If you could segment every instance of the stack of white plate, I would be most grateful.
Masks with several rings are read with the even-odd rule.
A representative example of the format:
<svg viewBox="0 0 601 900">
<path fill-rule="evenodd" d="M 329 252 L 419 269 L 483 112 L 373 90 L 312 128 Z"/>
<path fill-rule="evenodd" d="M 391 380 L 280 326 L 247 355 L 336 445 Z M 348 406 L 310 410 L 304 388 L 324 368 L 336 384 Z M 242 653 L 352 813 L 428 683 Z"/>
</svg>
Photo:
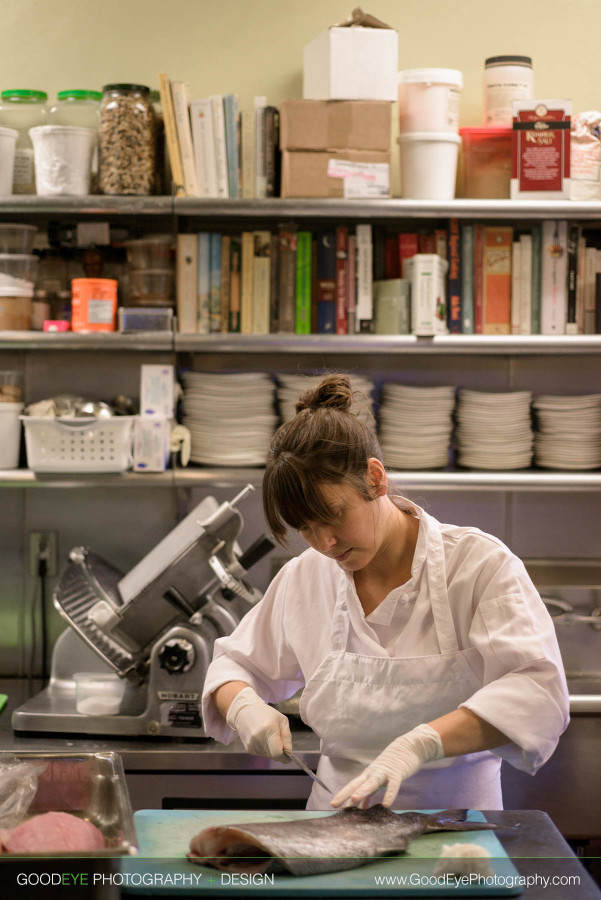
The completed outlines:
<svg viewBox="0 0 601 900">
<path fill-rule="evenodd" d="M 301 394 L 317 386 L 324 378 L 324 374 L 308 376 L 303 375 L 277 374 L 278 383 L 277 394 L 282 421 L 287 422 L 296 415 L 295 406 Z M 372 400 L 373 382 L 363 376 L 354 374 L 350 376 L 352 390 L 358 393 L 351 409 L 364 423 L 373 426 L 373 404 Z"/>
<path fill-rule="evenodd" d="M 532 459 L 533 435 L 531 423 L 531 391 L 522 391 L 501 393 L 485 392 L 463 389 L 458 393 L 456 441 L 458 449 L 457 462 L 462 466 L 481 469 L 516 469 L 529 467 Z"/>
<path fill-rule="evenodd" d="M 264 465 L 269 445 L 277 424 L 277 418 L 274 408 L 274 385 L 270 375 L 262 373 L 211 374 L 188 372 L 183 374 L 184 389 L 183 404 L 183 423 L 191 432 L 191 460 L 197 463 L 219 466 L 247 466 Z"/>
<path fill-rule="evenodd" d="M 540 395 L 533 402 L 536 422 L 535 443 L 535 461 L 540 467 L 550 468 L 583 470 L 601 467 L 601 394 L 567 396 Z"/>
<path fill-rule="evenodd" d="M 455 388 L 451 386 L 423 387 L 406 386 L 394 383 L 385 383 L 383 387 L 379 415 L 379 435 L 385 465 L 396 468 L 417 469 L 446 467 L 449 461 L 449 446 L 453 423 L 452 416 L 455 404 Z"/>
</svg>

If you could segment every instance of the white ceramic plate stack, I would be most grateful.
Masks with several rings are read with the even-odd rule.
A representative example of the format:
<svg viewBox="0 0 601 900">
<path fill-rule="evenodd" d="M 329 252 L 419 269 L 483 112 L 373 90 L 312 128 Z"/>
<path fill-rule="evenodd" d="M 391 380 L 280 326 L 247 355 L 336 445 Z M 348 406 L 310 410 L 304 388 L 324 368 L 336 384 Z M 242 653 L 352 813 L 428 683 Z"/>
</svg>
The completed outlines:
<svg viewBox="0 0 601 900">
<path fill-rule="evenodd" d="M 455 404 L 455 390 L 454 386 L 416 387 L 387 382 L 383 387 L 379 415 L 379 434 L 385 466 L 402 469 L 421 469 L 440 468 L 448 465 L 450 438 L 453 426 L 452 416 Z"/>
<path fill-rule="evenodd" d="M 537 465 L 546 468 L 585 470 L 601 467 L 601 394 L 566 396 L 540 395 L 533 402 L 536 423 L 535 442 L 535 461 Z"/>
<path fill-rule="evenodd" d="M 296 415 L 295 406 L 301 394 L 310 389 L 317 386 L 324 378 L 323 374 L 310 376 L 285 374 L 277 374 L 278 383 L 277 394 L 280 412 L 283 422 L 289 421 Z M 360 393 L 352 407 L 352 411 L 360 417 L 364 423 L 373 426 L 373 420 L 369 414 L 373 414 L 372 392 L 374 387 L 373 382 L 360 375 L 352 375 L 350 378 L 352 390 Z"/>
<path fill-rule="evenodd" d="M 457 463 L 462 466 L 479 469 L 508 470 L 530 467 L 532 461 L 533 435 L 531 420 L 531 392 L 525 391 L 498 393 L 464 389 L 459 392 L 457 408 L 457 426 L 455 435 L 458 452 Z"/>
<path fill-rule="evenodd" d="M 278 423 L 274 408 L 274 382 L 268 374 L 258 373 L 212 374 L 185 372 L 183 376 L 184 387 L 183 406 L 183 423 L 191 432 L 191 460 L 197 463 L 219 466 L 264 466 L 270 441 Z"/>
</svg>

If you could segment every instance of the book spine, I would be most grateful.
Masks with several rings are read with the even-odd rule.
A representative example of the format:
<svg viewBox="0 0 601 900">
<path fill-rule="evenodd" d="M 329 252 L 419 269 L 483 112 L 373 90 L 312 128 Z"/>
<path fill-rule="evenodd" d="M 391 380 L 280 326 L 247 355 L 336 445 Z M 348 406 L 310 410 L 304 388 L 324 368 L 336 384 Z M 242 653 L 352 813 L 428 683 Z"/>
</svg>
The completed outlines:
<svg viewBox="0 0 601 900">
<path fill-rule="evenodd" d="M 311 334 L 318 334 L 318 323 L 317 282 L 317 241 L 314 233 L 312 234 L 311 247 Z"/>
<path fill-rule="evenodd" d="M 519 326 L 519 334 L 528 335 L 531 333 L 531 292 L 532 270 L 532 239 L 530 234 L 524 234 L 520 236 L 520 269 L 519 273 L 520 283 L 520 303 Z"/>
<path fill-rule="evenodd" d="M 448 235 L 446 229 L 437 229 L 434 231 L 435 247 L 434 252 L 443 259 L 448 259 L 447 253 L 448 247 Z"/>
<path fill-rule="evenodd" d="M 597 249 L 596 252 L 595 280 L 595 334 L 601 334 L 601 250 Z"/>
<path fill-rule="evenodd" d="M 463 317 L 462 310 L 461 283 L 461 236 L 459 221 L 455 218 L 451 218 L 449 222 L 448 247 L 448 261 L 449 265 L 447 285 L 447 292 L 448 326 L 451 334 L 461 334 Z M 437 247 L 434 239 L 433 246 Z"/>
<path fill-rule="evenodd" d="M 246 109 L 241 111 L 240 115 L 241 119 L 242 173 L 242 197 L 245 199 L 251 199 L 255 198 L 255 146 L 254 131 L 255 127 L 254 118 L 254 110 Z"/>
<path fill-rule="evenodd" d="M 341 335 L 347 334 L 347 267 L 348 245 L 348 228 L 344 226 L 338 226 L 336 229 L 336 334 Z"/>
<path fill-rule="evenodd" d="M 543 224 L 542 239 L 542 280 L 541 303 L 541 334 L 565 334 L 567 298 L 567 222 L 563 220 L 545 220 Z"/>
<path fill-rule="evenodd" d="M 266 198 L 265 132 L 265 109 L 267 104 L 264 96 L 254 97 L 255 133 L 255 196 L 258 198 Z"/>
<path fill-rule="evenodd" d="M 474 227 L 473 281 L 474 319 L 473 334 L 482 334 L 484 321 L 483 298 L 483 268 L 484 246 L 484 226 L 477 223 Z"/>
<path fill-rule="evenodd" d="M 178 322 L 178 332 L 183 333 L 196 333 L 197 311 L 197 273 L 198 257 L 197 238 L 195 234 L 177 234 L 176 269 L 177 286 L 176 291 L 176 302 Z"/>
<path fill-rule="evenodd" d="M 176 196 L 185 196 L 185 190 L 181 156 L 177 134 L 170 82 L 166 74 L 162 73 L 158 75 L 159 90 L 163 113 L 166 140 L 172 177 Z"/>
<path fill-rule="evenodd" d="M 581 227 L 575 223 L 568 224 L 567 251 L 567 280 L 566 319 L 565 334 L 570 335 L 577 334 L 577 288 L 578 266 L 578 252 L 581 233 Z"/>
<path fill-rule="evenodd" d="M 207 232 L 202 232 L 197 235 L 198 245 L 198 295 L 197 318 L 197 333 L 202 334 L 208 334 L 210 331 L 210 234 Z"/>
<path fill-rule="evenodd" d="M 278 294 L 279 320 L 279 332 L 293 333 L 295 329 L 296 268 L 297 233 L 294 228 L 284 226 L 279 229 L 278 235 L 279 243 L 279 271 Z"/>
<path fill-rule="evenodd" d="M 423 254 L 436 254 L 436 243 L 435 236 L 433 231 L 423 231 L 418 233 L 418 253 Z"/>
<path fill-rule="evenodd" d="M 221 316 L 220 329 L 221 333 L 228 333 L 229 329 L 230 303 L 230 271 L 231 261 L 230 257 L 231 245 L 231 239 L 230 235 L 224 234 L 221 241 Z"/>
<path fill-rule="evenodd" d="M 217 183 L 215 155 L 215 143 L 211 103 L 210 98 L 191 100 L 190 107 L 190 112 L 192 139 L 196 166 L 199 195 L 212 198 L 217 197 Z"/>
<path fill-rule="evenodd" d="M 474 225 L 461 225 L 461 283 L 462 305 L 462 333 L 467 334 L 474 334 L 474 286 L 473 281 L 474 259 Z"/>
<path fill-rule="evenodd" d="M 297 237 L 296 272 L 295 305 L 295 333 L 300 334 L 311 334 L 311 231 L 299 231 Z"/>
<path fill-rule="evenodd" d="M 578 263 L 577 280 L 576 303 L 576 311 L 577 333 L 584 334 L 584 321 L 585 317 L 584 313 L 585 303 L 585 265 L 586 243 L 585 239 L 581 234 L 578 245 Z"/>
<path fill-rule="evenodd" d="M 542 227 L 538 224 L 532 225 L 532 271 L 531 294 L 531 334 L 541 334 L 541 272 L 542 258 L 541 254 L 542 232 Z"/>
<path fill-rule="evenodd" d="M 387 237 L 385 240 L 385 278 L 387 280 L 400 278 L 400 265 L 398 243 L 398 237 Z"/>
<path fill-rule="evenodd" d="M 270 321 L 270 262 L 271 236 L 269 231 L 260 230 L 254 232 L 254 257 L 253 280 L 253 317 L 252 334 L 269 335 Z"/>
<path fill-rule="evenodd" d="M 241 248 L 241 239 L 239 235 L 231 236 L 230 249 L 230 279 L 229 330 L 230 333 L 240 333 L 241 327 L 241 261 L 242 257 Z"/>
<path fill-rule="evenodd" d="M 409 232 L 399 234 L 399 254 L 401 278 L 406 278 L 404 270 L 404 264 L 405 260 L 411 258 L 418 253 L 418 234 Z"/>
<path fill-rule="evenodd" d="M 279 277 L 279 243 L 277 233 L 273 232 L 270 237 L 271 250 L 270 287 L 270 333 L 277 333 L 279 329 L 278 289 Z"/>
<path fill-rule="evenodd" d="M 513 240 L 513 228 L 504 226 L 485 226 L 484 235 L 483 279 L 483 334 L 510 334 L 511 322 L 511 248 Z"/>
<path fill-rule="evenodd" d="M 273 197 L 278 196 L 279 192 L 279 113 L 276 107 L 268 105 L 265 109 L 265 163 L 266 197 Z"/>
<path fill-rule="evenodd" d="M 362 333 L 373 333 L 373 260 L 372 229 L 370 225 L 356 225 L 356 319 L 355 330 Z"/>
<path fill-rule="evenodd" d="M 511 304 L 511 335 L 518 335 L 520 332 L 520 321 L 521 299 L 520 283 L 521 275 L 521 242 L 517 239 L 512 242 L 512 281 Z"/>
<path fill-rule="evenodd" d="M 323 334 L 334 334 L 336 330 L 336 237 L 334 229 L 324 229 L 317 232 L 317 269 L 316 273 L 317 283 L 317 332 Z"/>
<path fill-rule="evenodd" d="M 229 194 L 227 156 L 223 100 L 222 95 L 214 95 L 210 97 L 213 117 L 214 136 L 215 144 L 215 155 L 217 179 L 217 191 L 218 197 L 227 198 Z"/>
<path fill-rule="evenodd" d="M 234 94 L 228 94 L 223 97 L 223 103 L 227 167 L 228 192 L 229 198 L 238 198 L 239 194 L 238 172 L 239 168 L 238 151 L 238 133 L 239 111 L 238 95 Z"/>
<path fill-rule="evenodd" d="M 196 164 L 192 142 L 188 97 L 188 86 L 185 82 L 171 81 L 171 89 L 178 141 L 180 150 L 185 191 L 188 196 L 199 196 L 197 177 Z"/>
<path fill-rule="evenodd" d="M 356 283 L 356 252 L 357 242 L 356 235 L 349 235 L 348 242 L 347 271 L 347 334 L 353 334 L 358 330 L 356 326 L 357 322 Z"/>
<path fill-rule="evenodd" d="M 252 334 L 253 324 L 253 285 L 254 263 L 254 232 L 242 232 L 241 290 L 241 334 Z"/>
<path fill-rule="evenodd" d="M 596 248 L 587 246 L 585 260 L 585 293 L 584 316 L 584 334 L 595 334 L 595 312 L 596 308 L 595 291 L 596 265 Z"/>
<path fill-rule="evenodd" d="M 221 329 L 221 251 L 222 235 L 217 233 L 210 233 L 210 284 L 209 307 L 209 329 L 210 333 L 219 333 Z"/>
</svg>

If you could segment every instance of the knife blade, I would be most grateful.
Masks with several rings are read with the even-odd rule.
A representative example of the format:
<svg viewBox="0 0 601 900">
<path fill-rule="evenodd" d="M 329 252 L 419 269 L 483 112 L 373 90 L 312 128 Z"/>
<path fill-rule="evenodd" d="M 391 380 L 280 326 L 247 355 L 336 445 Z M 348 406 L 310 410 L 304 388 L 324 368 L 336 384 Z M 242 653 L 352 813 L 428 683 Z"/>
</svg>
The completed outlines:
<svg viewBox="0 0 601 900">
<path fill-rule="evenodd" d="M 318 784 L 328 792 L 334 794 L 317 776 L 309 767 L 305 765 L 302 761 L 294 752 L 284 749 L 284 753 L 300 768 Z"/>
</svg>

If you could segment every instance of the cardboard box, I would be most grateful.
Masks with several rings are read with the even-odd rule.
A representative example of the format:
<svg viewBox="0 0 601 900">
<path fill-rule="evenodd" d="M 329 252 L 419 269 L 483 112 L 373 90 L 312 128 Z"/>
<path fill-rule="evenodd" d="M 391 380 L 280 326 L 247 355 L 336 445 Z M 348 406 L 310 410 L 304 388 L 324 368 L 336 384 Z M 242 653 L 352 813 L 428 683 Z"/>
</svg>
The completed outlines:
<svg viewBox="0 0 601 900">
<path fill-rule="evenodd" d="M 309 100 L 284 100 L 280 105 L 280 149 L 285 150 L 324 150 L 345 149 L 390 151 L 390 122 L 391 110 L 389 101 L 331 101 Z"/>
<path fill-rule="evenodd" d="M 174 366 L 170 365 L 142 364 L 141 369 L 140 414 L 143 418 L 155 417 L 173 418 L 174 414 L 175 392 Z"/>
<path fill-rule="evenodd" d="M 352 150 L 318 151 L 296 151 L 284 150 L 282 156 L 281 196 L 300 198 L 381 198 L 390 196 L 390 156 L 389 152 Z"/>
<path fill-rule="evenodd" d="M 138 417 L 135 422 L 134 435 L 134 457 L 133 470 L 139 472 L 161 472 L 166 470 L 169 458 L 169 449 L 171 426 L 169 420 L 161 417 Z"/>
<path fill-rule="evenodd" d="M 398 62 L 398 34 L 392 28 L 357 27 L 333 27 L 317 36 L 303 51 L 303 95 L 304 99 L 373 100 L 396 101 Z"/>
</svg>

